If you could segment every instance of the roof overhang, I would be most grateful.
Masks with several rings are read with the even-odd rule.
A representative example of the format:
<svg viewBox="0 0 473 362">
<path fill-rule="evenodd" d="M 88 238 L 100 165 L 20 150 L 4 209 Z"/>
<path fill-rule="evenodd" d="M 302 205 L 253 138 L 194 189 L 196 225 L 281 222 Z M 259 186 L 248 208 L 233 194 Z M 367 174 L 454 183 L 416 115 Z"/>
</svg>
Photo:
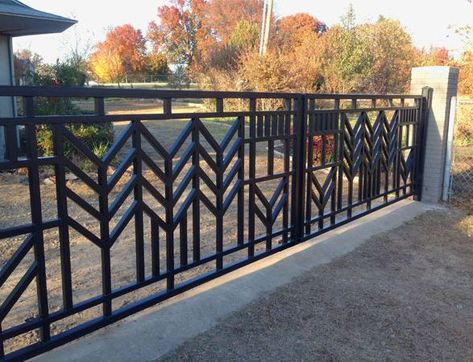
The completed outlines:
<svg viewBox="0 0 473 362">
<path fill-rule="evenodd" d="M 76 20 L 71 19 L 37 10 L 27 6 L 16 0 L 0 0 L 0 34 L 12 36 L 20 36 L 51 33 L 58 33 L 62 32 L 77 22 Z"/>
</svg>

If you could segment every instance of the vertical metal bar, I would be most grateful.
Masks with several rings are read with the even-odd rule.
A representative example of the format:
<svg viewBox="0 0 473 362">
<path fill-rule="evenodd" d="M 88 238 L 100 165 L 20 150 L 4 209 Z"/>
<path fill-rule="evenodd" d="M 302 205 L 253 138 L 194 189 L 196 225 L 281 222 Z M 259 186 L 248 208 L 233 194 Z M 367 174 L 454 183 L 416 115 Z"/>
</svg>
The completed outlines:
<svg viewBox="0 0 473 362">
<path fill-rule="evenodd" d="M 197 118 L 193 118 L 192 121 L 193 125 L 192 136 L 192 141 L 195 145 L 194 150 L 192 157 L 192 165 L 197 169 L 193 176 L 192 183 L 192 187 L 196 192 L 200 191 L 200 182 L 199 173 L 202 172 L 200 165 L 200 160 L 199 155 L 201 144 L 200 146 L 199 135 L 200 120 Z M 193 221 L 193 240 L 192 238 L 193 246 L 193 261 L 197 263 L 200 259 L 200 196 L 198 193 L 193 202 L 192 211 Z"/>
<path fill-rule="evenodd" d="M 258 115 L 256 119 L 257 125 L 257 132 L 255 135 L 255 137 L 262 137 L 264 134 L 264 116 L 260 115 Z M 256 109 L 255 107 L 255 111 L 256 113 Z M 251 105 L 250 106 L 251 108 Z"/>
<path fill-rule="evenodd" d="M 314 154 L 313 150 L 314 144 L 313 140 L 315 136 L 316 124 L 317 118 L 316 114 L 312 111 L 315 107 L 315 100 L 310 98 L 309 103 L 308 119 L 309 127 L 308 125 L 307 154 L 307 171 L 305 176 L 307 180 L 306 181 L 306 195 L 307 201 L 305 207 L 306 207 L 305 222 L 305 233 L 310 235 L 311 231 L 311 223 L 310 223 L 312 215 L 312 200 L 311 196 L 312 190 L 312 176 L 313 172 L 311 169 L 314 165 Z"/>
<path fill-rule="evenodd" d="M 389 123 L 387 119 L 388 118 L 383 118 L 383 132 L 385 135 L 385 140 L 386 154 L 387 156 L 385 162 L 385 167 L 384 172 L 385 170 L 384 181 L 384 190 L 385 194 L 383 198 L 384 202 L 388 202 L 388 197 L 387 193 L 389 189 L 389 176 L 390 172 L 389 153 L 391 141 L 390 136 L 390 130 Z"/>
<path fill-rule="evenodd" d="M 337 153 L 336 155 L 337 159 L 336 159 L 338 166 L 338 175 L 337 198 L 337 210 L 341 209 L 343 205 L 343 181 L 344 171 L 343 167 L 344 161 L 345 136 L 345 127 L 344 123 L 341 118 L 338 111 L 336 114 L 336 120 L 337 136 L 339 139 Z M 334 109 L 339 110 L 340 106 L 340 100 L 335 98 L 335 102 Z"/>
<path fill-rule="evenodd" d="M 347 218 L 351 218 L 352 216 L 353 195 L 354 189 L 353 185 L 354 181 L 354 169 L 353 165 L 356 160 L 355 157 L 355 142 L 354 144 L 355 135 L 351 136 L 350 134 L 349 140 L 351 147 L 352 151 L 350 151 L 349 170 L 348 190 L 347 211 Z M 345 128 L 347 127 L 346 123 L 350 121 L 344 112 L 341 122 L 342 121 Z"/>
<path fill-rule="evenodd" d="M 402 118 L 399 118 L 399 120 L 397 124 L 397 131 L 396 129 L 397 135 L 396 150 L 395 171 L 395 192 L 396 198 L 399 198 L 400 194 L 400 166 L 401 162 L 400 160 L 401 156 L 402 140 L 402 127 L 401 122 Z"/>
<path fill-rule="evenodd" d="M 101 116 L 105 115 L 105 107 L 104 98 L 102 97 L 96 97 L 98 98 L 94 98 L 94 112 L 97 116 Z"/>
<path fill-rule="evenodd" d="M 38 266 L 36 279 L 38 311 L 41 322 L 40 334 L 42 343 L 50 340 L 50 326 L 49 322 L 48 297 L 44 246 L 43 227 L 41 198 L 38 159 L 36 128 L 35 124 L 31 122 L 26 125 L 26 133 L 28 144 L 27 156 L 29 160 L 28 174 L 29 182 L 30 199 L 31 217 L 33 226 L 34 248 L 34 256 Z M 34 117 L 34 102 L 32 97 L 23 97 L 25 117 Z"/>
<path fill-rule="evenodd" d="M 324 134 L 322 134 L 321 137 L 321 166 L 326 166 L 326 153 L 327 149 L 326 148 L 327 140 L 327 136 Z M 327 116 L 325 115 L 321 116 L 324 118 Z"/>
<path fill-rule="evenodd" d="M 188 264 L 188 247 L 187 226 L 187 222 L 188 214 L 189 213 L 185 212 L 182 219 L 180 223 L 180 240 L 179 238 L 180 244 L 180 262 L 181 266 L 184 266 Z"/>
<path fill-rule="evenodd" d="M 136 151 L 136 155 L 133 161 L 133 172 L 137 179 L 134 189 L 134 199 L 138 205 L 135 214 L 135 238 L 136 260 L 136 279 L 139 284 L 145 280 L 145 267 L 144 244 L 144 232 L 143 209 L 143 196 L 141 178 L 143 177 L 142 166 L 142 159 L 141 136 L 138 125 L 140 125 L 140 121 L 133 121 L 134 127 L 132 137 L 132 146 Z"/>
<path fill-rule="evenodd" d="M 216 101 L 216 113 L 223 113 L 224 111 L 224 109 L 223 98 L 217 98 Z"/>
<path fill-rule="evenodd" d="M 172 99 L 170 98 L 167 98 L 163 99 L 163 114 L 166 116 L 171 116 L 172 112 Z"/>
<path fill-rule="evenodd" d="M 332 166 L 334 171 L 332 180 L 331 181 L 334 186 L 332 190 L 331 199 L 331 212 L 330 221 L 331 225 L 334 225 L 336 220 L 337 200 L 337 183 L 338 169 L 338 165 L 336 161 L 338 158 L 337 154 L 339 146 L 338 143 L 339 141 L 338 134 L 333 131 L 334 127 L 333 123 L 333 119 L 334 115 L 332 113 L 330 116 L 330 129 L 334 132 L 332 135 L 332 149 L 331 147 L 332 158 L 331 163 L 335 166 Z"/>
<path fill-rule="evenodd" d="M 274 173 L 274 140 L 269 140 L 268 142 L 267 161 L 268 161 L 267 166 L 267 174 L 269 175 L 273 175 Z"/>
<path fill-rule="evenodd" d="M 223 187 L 224 175 L 224 171 L 223 156 L 224 150 L 220 146 L 216 153 L 216 162 L 217 166 L 216 179 L 216 187 L 217 191 L 216 196 L 216 213 L 217 211 L 216 220 L 216 251 L 217 255 L 216 262 L 216 266 L 217 270 L 221 270 L 223 267 L 223 219 L 224 215 L 223 204 L 224 189 Z"/>
<path fill-rule="evenodd" d="M 366 134 L 370 142 L 367 142 L 369 149 L 367 149 L 367 156 L 366 163 L 369 165 L 366 169 L 366 181 L 364 191 L 365 189 L 365 199 L 367 202 L 367 210 L 371 209 L 371 200 L 373 180 L 373 159 L 375 155 L 374 150 L 374 142 L 375 144 L 374 134 L 375 132 L 372 126 L 367 113 L 366 118 Z"/>
<path fill-rule="evenodd" d="M 100 225 L 101 253 L 102 276 L 103 314 L 105 317 L 109 317 L 112 312 L 111 292 L 112 288 L 111 283 L 111 272 L 110 233 L 109 226 L 110 218 L 108 204 L 107 165 L 101 165 L 98 169 L 99 199 Z M 95 98 L 95 113 L 100 116 L 104 115 L 104 98 Z"/>
<path fill-rule="evenodd" d="M 57 159 L 55 166 L 57 204 L 59 227 L 59 241 L 60 247 L 61 269 L 62 284 L 63 306 L 64 310 L 70 310 L 73 305 L 71 268 L 68 219 L 68 211 L 66 191 L 66 183 L 64 161 L 64 137 L 63 135 L 64 125 L 58 124 L 53 126 L 54 146 L 54 153 Z"/>
<path fill-rule="evenodd" d="M 274 141 L 268 139 L 267 144 L 267 173 L 268 175 L 272 175 L 274 170 Z M 270 137 L 271 135 L 271 115 L 267 113 L 264 117 L 264 136 L 266 137 Z"/>
<path fill-rule="evenodd" d="M 255 246 L 254 247 L 255 235 L 255 196 L 256 158 L 256 118 L 255 114 L 256 110 L 256 98 L 250 98 L 250 108 L 249 106 L 250 114 L 249 120 L 250 124 L 249 147 L 249 173 L 248 177 L 249 183 L 248 215 L 248 238 L 249 242 L 248 253 L 248 257 L 251 258 L 254 256 Z"/>
<path fill-rule="evenodd" d="M 172 168 L 173 161 L 171 155 L 167 154 L 164 161 L 165 165 L 165 196 L 166 204 L 165 208 L 166 230 L 166 254 L 167 278 L 167 289 L 170 290 L 174 289 L 174 227 L 173 192 L 173 179 Z"/>
<path fill-rule="evenodd" d="M 151 220 L 151 247 L 152 269 L 152 273 L 153 277 L 157 277 L 160 273 L 160 245 L 159 228 L 158 224 L 153 217 Z"/>
<path fill-rule="evenodd" d="M 238 152 L 238 158 L 240 162 L 240 168 L 237 176 L 239 181 L 241 182 L 240 187 L 238 192 L 237 201 L 238 216 L 237 217 L 238 221 L 237 232 L 237 239 L 238 245 L 243 245 L 244 241 L 244 199 L 245 191 L 244 187 L 245 169 L 245 145 L 244 141 L 245 137 L 245 117 L 238 117 L 238 137 L 240 138 L 241 142 Z"/>
<path fill-rule="evenodd" d="M 7 125 L 5 126 L 4 127 L 5 131 L 4 135 L 5 139 L 6 159 L 7 159 L 13 162 L 18 160 L 18 144 L 17 125 Z M 4 155 L 0 155 L 1 158 Z"/>
<path fill-rule="evenodd" d="M 432 103 L 433 89 L 429 87 L 424 87 L 422 90 L 422 98 L 420 104 L 419 133 L 418 139 L 419 151 L 417 157 L 417 175 L 415 183 L 416 193 L 416 200 L 421 202 L 422 198 L 423 177 L 424 171 L 424 162 L 425 158 L 426 142 L 428 126 L 429 115 Z"/>
<path fill-rule="evenodd" d="M 271 135 L 270 130 L 270 124 L 271 124 L 270 120 L 270 116 L 271 115 L 267 114 L 265 115 L 264 116 L 264 136 L 269 137 Z"/>
<path fill-rule="evenodd" d="M 281 121 L 284 122 L 283 128 L 284 140 L 284 170 L 285 176 L 284 193 L 287 197 L 283 207 L 283 230 L 284 228 L 283 237 L 283 243 L 287 243 L 288 239 L 289 217 L 289 186 L 291 177 L 290 176 L 291 143 L 292 140 L 289 138 L 291 133 L 290 124 L 290 115 L 281 116 Z M 290 101 L 289 103 L 286 103 L 288 112 L 291 108 Z"/>
<path fill-rule="evenodd" d="M 365 117 L 363 116 L 361 117 L 360 132 L 360 138 L 359 138 L 362 145 L 359 157 L 360 157 L 361 162 L 360 163 L 358 174 L 358 181 L 359 179 L 358 188 L 358 202 L 361 202 L 363 199 L 363 189 L 365 181 L 364 174 L 365 149 Z"/>
<path fill-rule="evenodd" d="M 300 242 L 304 234 L 304 183 L 305 185 L 304 175 L 306 171 L 305 165 L 306 145 L 307 101 L 306 96 L 303 94 L 297 97 L 297 111 L 294 120 L 294 126 L 296 138 L 295 146 L 295 155 L 293 163 L 294 174 L 293 183 L 293 198 L 294 202 L 292 212 L 292 221 L 294 230 L 292 238 L 295 243 Z"/>
<path fill-rule="evenodd" d="M 408 124 L 405 126 L 406 132 L 406 138 L 405 147 L 409 147 L 410 143 L 410 124 Z M 407 191 L 407 186 L 406 186 L 408 182 L 408 171 L 407 169 L 405 170 L 406 174 L 406 178 L 407 179 L 403 180 L 403 195 L 406 195 Z M 409 111 L 409 121 L 411 121 L 410 116 L 412 113 L 413 112 Z M 405 152 L 403 151 L 402 151 L 401 154 Z M 407 168 L 407 163 L 406 166 Z"/>
<path fill-rule="evenodd" d="M 266 229 L 266 251 L 270 251 L 272 248 L 272 208 L 268 207 L 266 207 L 266 221 L 265 225 Z"/>
</svg>

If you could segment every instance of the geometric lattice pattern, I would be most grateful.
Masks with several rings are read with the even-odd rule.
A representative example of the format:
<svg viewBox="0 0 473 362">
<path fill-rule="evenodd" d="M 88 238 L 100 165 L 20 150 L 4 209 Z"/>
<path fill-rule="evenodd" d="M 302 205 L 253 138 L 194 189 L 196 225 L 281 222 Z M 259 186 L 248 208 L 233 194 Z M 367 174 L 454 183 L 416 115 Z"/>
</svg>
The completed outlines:
<svg viewBox="0 0 473 362">
<path fill-rule="evenodd" d="M 421 157 L 422 98 L 413 96 L 376 96 L 237 93 L 0 87 L 0 96 L 24 96 L 25 117 L 0 118 L 0 126 L 11 136 L 19 125 L 25 129 L 26 153 L 21 155 L 15 138 L 8 138 L 7 160 L 0 162 L 0 170 L 27 169 L 28 186 L 23 189 L 29 196 L 30 222 L 0 226 L 0 241 L 7 243 L 12 252 L 0 264 L 0 358 L 24 359 L 88 333 L 218 276 L 307 239 L 390 203 L 416 194 L 419 184 L 418 168 Z M 95 114 L 74 116 L 34 116 L 34 100 L 36 96 L 87 97 L 95 102 Z M 71 133 L 68 123 L 111 123 L 119 132 L 103 157 L 98 157 L 90 147 Z M 106 114 L 105 98 L 158 98 L 163 106 L 162 114 Z M 212 99 L 216 108 L 193 113 L 173 112 L 173 99 Z M 48 127 L 54 138 L 54 154 L 45 158 L 38 155 L 38 126 Z M 45 166 L 53 171 L 55 184 L 45 194 L 40 173 Z M 81 155 L 82 162 L 69 158 L 65 147 Z M 22 337 L 26 345 L 15 349 L 8 343 Z M 163 136 L 165 127 L 174 128 L 181 125 L 178 132 Z M 224 105 L 227 100 L 240 105 L 226 111 Z M 342 100 L 350 101 L 350 107 L 343 107 Z M 362 103 L 370 99 L 369 107 Z M 332 106 L 322 102 L 332 100 Z"/>
</svg>

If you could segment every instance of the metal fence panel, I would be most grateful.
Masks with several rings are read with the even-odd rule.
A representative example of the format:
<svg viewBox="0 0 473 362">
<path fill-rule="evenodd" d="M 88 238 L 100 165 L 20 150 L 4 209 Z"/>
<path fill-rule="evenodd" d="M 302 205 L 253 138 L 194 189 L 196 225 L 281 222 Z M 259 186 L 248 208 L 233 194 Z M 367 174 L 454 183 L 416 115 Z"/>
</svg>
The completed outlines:
<svg viewBox="0 0 473 362">
<path fill-rule="evenodd" d="M 0 96 L 15 96 L 24 98 L 24 115 L 0 120 L 0 126 L 10 135 L 19 126 L 25 127 L 27 150 L 22 156 L 15 138 L 9 137 L 7 159 L 0 163 L 0 170 L 27 169 L 31 222 L 0 226 L 0 243 L 22 240 L 18 247 L 1 263 L 0 280 L 2 303 L 0 307 L 0 356 L 6 360 L 25 359 L 86 334 L 223 274 L 327 231 L 401 199 L 418 195 L 421 160 L 423 97 L 407 95 L 352 95 L 78 89 L 0 87 Z M 102 123 L 113 122 L 121 131 L 102 158 L 70 131 L 70 124 Z M 35 97 L 86 97 L 93 101 L 94 114 L 37 116 L 34 112 Z M 158 100 L 163 111 L 144 114 L 107 112 L 106 100 L 111 97 Z M 45 207 L 40 168 L 54 169 L 55 216 Z M 48 127 L 54 138 L 53 155 L 38 155 L 38 127 Z M 175 99 L 206 99 L 207 108 L 189 112 L 173 106 Z M 24 320 L 17 318 L 13 309 L 23 295 L 35 296 L 21 306 L 27 309 L 36 308 L 32 316 Z M 87 168 L 67 156 L 64 147 L 72 147 L 86 160 Z M 24 335 L 28 336 L 26 345 L 16 350 L 8 344 Z M 164 127 L 172 127 L 182 125 L 178 133 L 163 138 Z M 82 194 L 67 180 L 70 173 L 87 193 Z M 133 254 L 133 265 L 124 265 L 128 252 Z M 8 282 L 16 272 L 21 275 L 12 282 Z M 225 123 L 225 130 L 212 128 Z M 98 290 L 88 286 L 96 281 Z"/>
</svg>

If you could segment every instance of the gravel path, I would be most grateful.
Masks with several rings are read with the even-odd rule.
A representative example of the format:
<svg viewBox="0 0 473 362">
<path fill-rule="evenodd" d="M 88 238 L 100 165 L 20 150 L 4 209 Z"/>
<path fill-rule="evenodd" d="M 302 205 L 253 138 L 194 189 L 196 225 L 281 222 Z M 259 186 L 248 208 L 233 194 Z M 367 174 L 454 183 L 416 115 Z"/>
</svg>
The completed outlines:
<svg viewBox="0 0 473 362">
<path fill-rule="evenodd" d="M 350 254 L 331 263 L 315 269 L 293 283 L 253 303 L 241 311 L 222 321 L 214 328 L 187 342 L 165 357 L 161 361 L 358 361 L 420 361 L 473 360 L 473 238 L 473 218 L 450 210 L 430 212 L 387 234 L 378 235 Z"/>
</svg>

